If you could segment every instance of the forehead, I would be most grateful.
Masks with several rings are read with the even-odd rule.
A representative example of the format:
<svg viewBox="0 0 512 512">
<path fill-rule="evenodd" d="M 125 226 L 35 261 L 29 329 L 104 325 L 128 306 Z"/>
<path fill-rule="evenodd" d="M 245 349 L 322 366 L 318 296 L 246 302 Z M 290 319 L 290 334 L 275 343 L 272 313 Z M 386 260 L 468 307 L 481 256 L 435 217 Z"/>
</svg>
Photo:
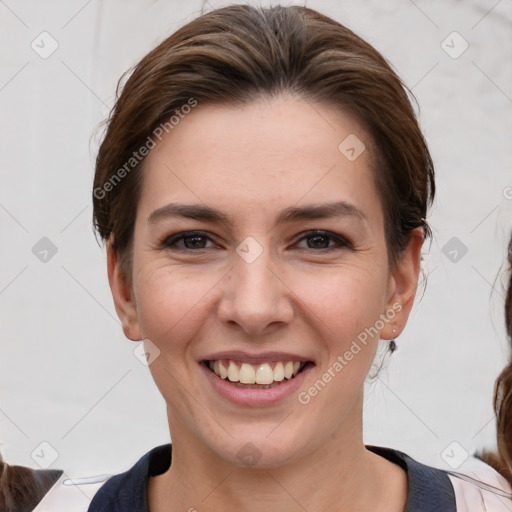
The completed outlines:
<svg viewBox="0 0 512 512">
<path fill-rule="evenodd" d="M 146 158 L 140 206 L 143 215 L 149 215 L 150 210 L 175 201 L 203 202 L 217 208 L 243 209 L 253 213 L 268 211 L 273 205 L 278 209 L 302 202 L 313 203 L 346 200 L 367 209 L 380 208 L 371 173 L 368 147 L 369 141 L 356 118 L 338 108 L 290 96 L 281 96 L 272 98 L 262 98 L 240 106 L 224 105 L 198 105 L 166 134 Z"/>
</svg>

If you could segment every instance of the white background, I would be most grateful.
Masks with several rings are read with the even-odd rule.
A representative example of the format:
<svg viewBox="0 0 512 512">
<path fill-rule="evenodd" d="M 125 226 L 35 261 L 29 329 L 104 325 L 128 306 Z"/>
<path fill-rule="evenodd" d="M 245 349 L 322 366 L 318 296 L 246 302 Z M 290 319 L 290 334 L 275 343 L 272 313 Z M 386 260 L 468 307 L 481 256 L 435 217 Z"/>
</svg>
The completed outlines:
<svg viewBox="0 0 512 512">
<path fill-rule="evenodd" d="M 63 468 L 70 477 L 125 471 L 149 449 L 169 441 L 165 407 L 147 369 L 132 355 L 137 344 L 124 338 L 108 288 L 104 251 L 93 238 L 91 194 L 99 124 L 113 105 L 117 79 L 155 45 L 201 12 L 201 1 L 4 1 L 0 3 L 0 103 L 1 107 L 0 270 L 0 448 L 8 463 L 36 467 L 41 441 L 51 444 L 57 457 L 50 467 Z M 491 402 L 494 381 L 508 355 L 504 326 L 502 269 L 512 223 L 511 174 L 512 96 L 512 5 L 511 1 L 350 1 L 318 0 L 306 4 L 347 25 L 381 51 L 416 94 L 421 108 L 420 119 L 436 166 L 438 193 L 430 218 L 434 234 L 433 244 L 425 247 L 424 273 L 429 279 L 423 298 L 420 290 L 407 328 L 397 341 L 399 348 L 368 390 L 365 409 L 365 443 L 396 447 L 421 461 L 448 469 L 442 453 L 449 444 L 457 440 L 456 456 L 494 445 L 495 427 Z M 442 42 L 456 30 L 470 46 L 456 60 L 443 51 Z M 44 60 L 30 46 L 46 30 L 58 43 L 57 51 Z M 44 264 L 31 250 L 42 237 L 50 238 L 58 252 Z M 467 247 L 467 254 L 454 263 L 441 250 L 455 236 Z M 44 464 L 51 462 L 52 449 L 45 446 Z M 462 42 L 451 37 L 446 41 L 457 50 Z M 227 4 L 211 1 L 204 9 Z"/>
</svg>

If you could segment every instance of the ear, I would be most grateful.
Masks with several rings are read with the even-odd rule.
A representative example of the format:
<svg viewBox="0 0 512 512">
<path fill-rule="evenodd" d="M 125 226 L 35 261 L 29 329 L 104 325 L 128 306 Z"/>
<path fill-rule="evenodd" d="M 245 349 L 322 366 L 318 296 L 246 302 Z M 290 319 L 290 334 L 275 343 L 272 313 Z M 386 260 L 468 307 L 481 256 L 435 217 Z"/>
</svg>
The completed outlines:
<svg viewBox="0 0 512 512">
<path fill-rule="evenodd" d="M 117 255 L 112 246 L 112 237 L 107 243 L 107 264 L 109 284 L 111 290 L 116 311 L 118 316 L 121 321 L 124 334 L 129 339 L 133 341 L 140 341 L 142 338 L 138 323 L 136 305 L 130 284 L 123 275 Z"/>
<path fill-rule="evenodd" d="M 408 244 L 402 253 L 391 274 L 388 290 L 388 296 L 385 309 L 384 314 L 388 320 L 381 332 L 380 338 L 389 340 L 394 339 L 399 336 L 404 329 L 408 319 L 414 300 L 417 288 L 420 269 L 421 250 L 423 243 L 423 229 L 420 227 L 415 229 L 411 232 Z"/>
</svg>

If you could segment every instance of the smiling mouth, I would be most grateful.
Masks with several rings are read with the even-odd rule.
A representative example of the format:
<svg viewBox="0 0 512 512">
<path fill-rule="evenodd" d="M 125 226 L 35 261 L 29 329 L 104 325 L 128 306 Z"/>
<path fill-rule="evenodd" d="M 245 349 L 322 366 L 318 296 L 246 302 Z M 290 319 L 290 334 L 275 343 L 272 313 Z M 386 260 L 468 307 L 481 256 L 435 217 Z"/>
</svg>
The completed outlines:
<svg viewBox="0 0 512 512">
<path fill-rule="evenodd" d="M 287 382 L 293 379 L 307 368 L 315 364 L 311 361 L 302 362 L 294 361 L 276 361 L 252 365 L 253 364 L 230 360 L 203 360 L 202 362 L 210 371 L 223 380 L 235 386 L 250 389 L 267 389 L 275 387 Z"/>
</svg>

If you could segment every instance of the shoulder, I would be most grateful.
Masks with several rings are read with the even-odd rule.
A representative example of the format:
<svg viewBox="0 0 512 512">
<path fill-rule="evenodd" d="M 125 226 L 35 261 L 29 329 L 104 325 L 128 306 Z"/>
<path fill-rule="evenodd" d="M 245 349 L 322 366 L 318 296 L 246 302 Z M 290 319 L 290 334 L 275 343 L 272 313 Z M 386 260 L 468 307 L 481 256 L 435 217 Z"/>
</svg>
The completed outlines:
<svg viewBox="0 0 512 512">
<path fill-rule="evenodd" d="M 409 455 L 399 450 L 387 447 L 369 445 L 365 446 L 375 453 L 402 467 L 407 474 L 408 485 L 406 507 L 404 512 L 437 512 L 442 510 L 444 512 L 456 512 L 455 503 L 455 496 L 453 487 L 447 474 L 442 470 L 422 463 L 416 460 Z"/>
<path fill-rule="evenodd" d="M 375 446 L 366 446 L 378 454 L 399 465 L 408 473 L 408 494 L 405 512 L 436 512 L 441 510 L 445 512 L 512 512 L 512 490 L 510 484 L 492 468 L 478 459 L 472 458 L 465 462 L 463 468 L 459 472 L 450 471 L 421 463 L 405 453 L 395 449 Z"/>
<path fill-rule="evenodd" d="M 147 483 L 150 476 L 154 476 L 164 472 L 169 468 L 171 461 L 171 443 L 154 448 L 141 457 L 134 466 L 125 472 L 111 477 L 95 494 L 87 512 L 133 512 L 142 512 L 147 510 L 146 496 L 147 492 Z"/>
<path fill-rule="evenodd" d="M 458 512 L 508 512 L 512 511 L 512 488 L 509 482 L 493 468 L 478 459 L 471 458 L 460 471 L 446 471 L 454 488 Z"/>
<path fill-rule="evenodd" d="M 157 447 L 148 452 L 139 459 L 135 465 L 125 472 L 115 475 L 104 475 L 82 478 L 69 478 L 66 474 L 62 475 L 32 512 L 141 512 L 147 510 L 145 500 L 148 477 L 164 471 L 170 466 L 171 444 Z"/>
</svg>

